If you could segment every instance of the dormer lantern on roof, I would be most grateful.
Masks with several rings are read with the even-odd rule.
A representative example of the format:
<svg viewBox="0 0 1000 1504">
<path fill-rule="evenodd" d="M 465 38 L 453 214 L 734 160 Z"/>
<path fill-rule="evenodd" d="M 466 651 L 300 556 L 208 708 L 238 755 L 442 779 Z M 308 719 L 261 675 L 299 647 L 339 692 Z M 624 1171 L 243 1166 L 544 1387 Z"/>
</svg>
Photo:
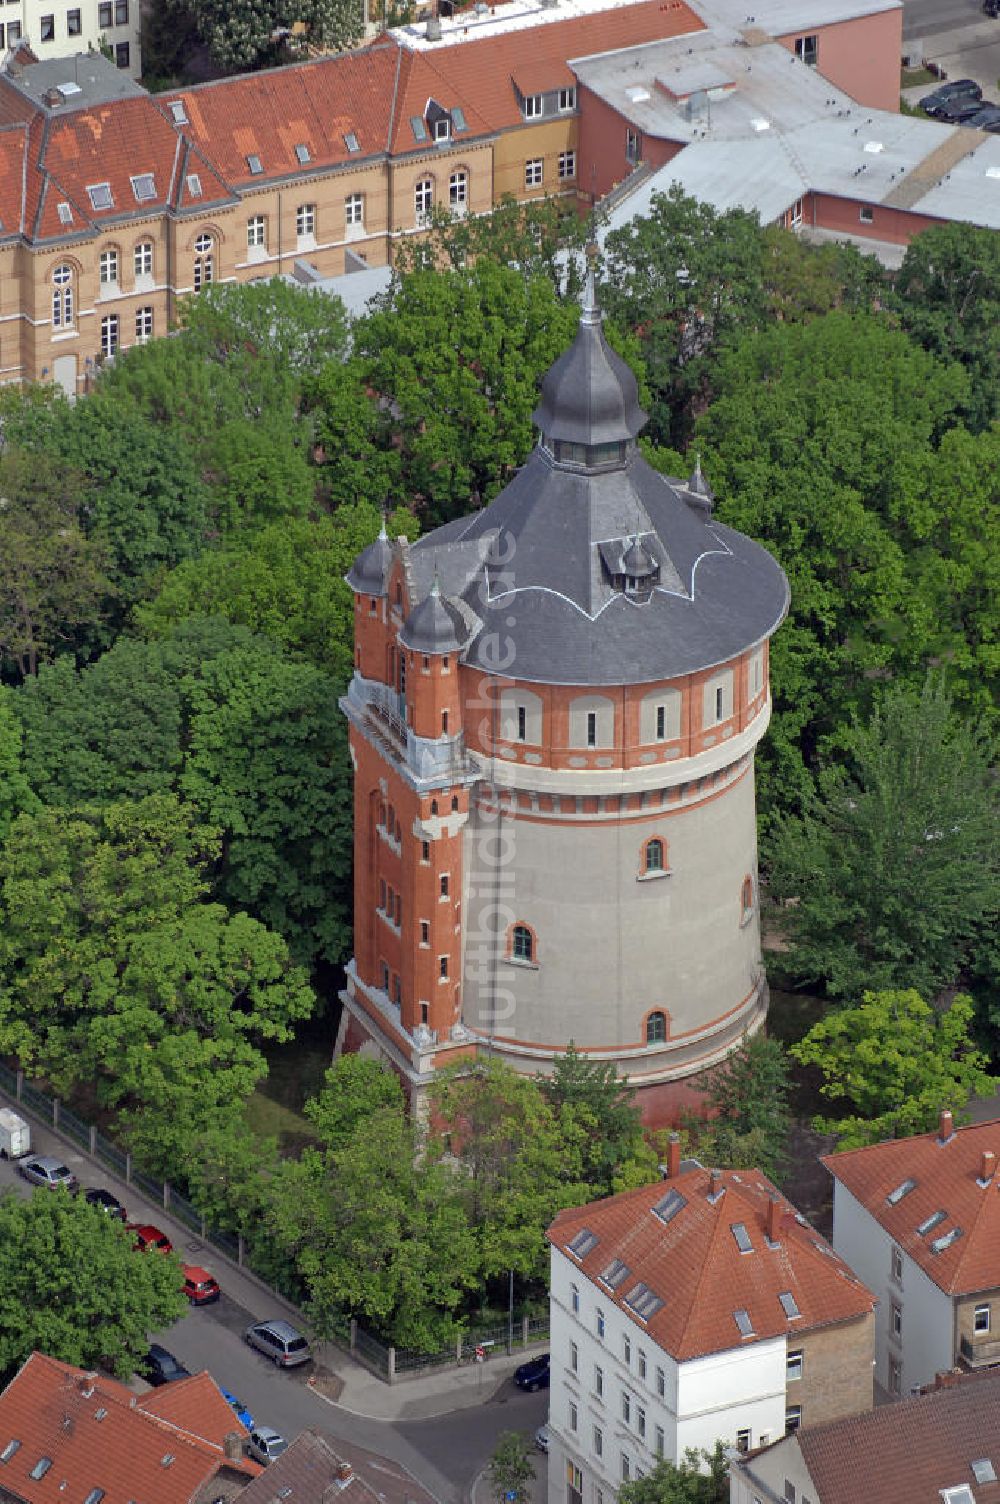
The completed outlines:
<svg viewBox="0 0 1000 1504">
<path fill-rule="evenodd" d="M 431 139 L 440 144 L 448 142 L 451 138 L 453 125 L 452 113 L 431 97 L 425 107 L 424 116 Z"/>
<path fill-rule="evenodd" d="M 347 577 L 350 587 L 358 593 L 378 598 L 384 597 L 387 593 L 388 576 L 392 558 L 392 553 L 384 520 L 377 539 L 363 550 L 355 561 Z"/>
<path fill-rule="evenodd" d="M 654 586 L 660 581 L 660 565 L 648 537 L 644 538 L 637 532 L 632 536 L 600 543 L 598 547 L 605 570 L 613 589 L 639 600 L 648 600 Z"/>
<path fill-rule="evenodd" d="M 414 652 L 426 655 L 440 655 L 460 652 L 468 635 L 461 611 L 442 596 L 439 583 L 435 576 L 430 592 L 409 615 L 399 634 L 399 643 Z"/>
</svg>

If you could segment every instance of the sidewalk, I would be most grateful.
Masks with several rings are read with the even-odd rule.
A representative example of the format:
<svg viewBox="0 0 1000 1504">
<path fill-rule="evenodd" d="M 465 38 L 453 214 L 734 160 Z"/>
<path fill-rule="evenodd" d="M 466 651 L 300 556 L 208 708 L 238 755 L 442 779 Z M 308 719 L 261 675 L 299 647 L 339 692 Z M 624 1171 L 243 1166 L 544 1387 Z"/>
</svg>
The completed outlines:
<svg viewBox="0 0 1000 1504">
<path fill-rule="evenodd" d="M 388 1384 L 353 1359 L 350 1354 L 334 1344 L 320 1344 L 316 1350 L 316 1369 L 340 1382 L 330 1386 L 338 1391 L 335 1399 L 324 1398 L 336 1408 L 364 1418 L 387 1421 L 425 1419 L 484 1404 L 491 1400 L 518 1365 L 539 1348 L 492 1356 L 483 1363 L 444 1369 Z M 65 1138 L 8 1094 L 0 1091 L 0 1105 L 10 1104 L 31 1123 L 33 1151 L 58 1154 L 77 1176 L 84 1188 L 103 1184 L 124 1204 L 131 1221 L 150 1222 L 166 1232 L 183 1262 L 203 1265 L 216 1275 L 225 1295 L 244 1311 L 248 1322 L 279 1315 L 299 1325 L 305 1324 L 302 1312 L 251 1272 L 205 1242 L 185 1224 L 109 1171 L 104 1164 L 93 1161 L 74 1141 Z M 12 1165 L 4 1168 L 13 1178 Z"/>
</svg>

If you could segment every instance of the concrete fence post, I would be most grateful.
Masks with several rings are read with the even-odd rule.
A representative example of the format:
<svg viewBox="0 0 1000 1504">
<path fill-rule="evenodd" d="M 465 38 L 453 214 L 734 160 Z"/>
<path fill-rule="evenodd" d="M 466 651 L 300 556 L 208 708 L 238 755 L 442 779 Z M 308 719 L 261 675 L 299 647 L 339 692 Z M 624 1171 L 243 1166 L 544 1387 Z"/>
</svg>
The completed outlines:
<svg viewBox="0 0 1000 1504">
<path fill-rule="evenodd" d="M 462 1359 L 463 1341 L 462 1333 L 459 1332 L 456 1337 L 456 1354 L 455 1359 L 457 1364 L 461 1364 Z"/>
<path fill-rule="evenodd" d="M 355 1352 L 357 1345 L 357 1340 L 358 1324 L 357 1319 L 352 1317 L 349 1324 L 349 1349 L 352 1353 Z"/>
<path fill-rule="evenodd" d="M 244 1242 L 242 1234 L 238 1234 L 237 1241 L 237 1264 L 242 1269 L 244 1261 Z"/>
<path fill-rule="evenodd" d="M 131 1153 L 127 1151 L 125 1157 L 125 1184 L 130 1186 L 131 1182 L 132 1160 Z"/>
<path fill-rule="evenodd" d="M 55 1129 L 58 1129 L 59 1123 L 59 1113 L 60 1103 L 58 1098 L 53 1098 L 52 1103 L 52 1124 Z"/>
<path fill-rule="evenodd" d="M 97 1137 L 97 1130 L 96 1125 L 91 1125 L 89 1129 L 89 1153 L 92 1158 L 96 1157 Z"/>
<path fill-rule="evenodd" d="M 170 1202 L 170 1187 L 168 1182 L 164 1181 L 162 1191 L 162 1202 L 164 1210 L 168 1209 Z"/>
<path fill-rule="evenodd" d="M 391 1385 L 395 1380 L 396 1374 L 395 1370 L 396 1350 L 394 1346 L 388 1347 L 387 1364 L 387 1380 Z"/>
<path fill-rule="evenodd" d="M 16 1074 L 16 1100 L 21 1103 L 23 1096 L 24 1074 L 23 1069 L 18 1068 Z"/>
<path fill-rule="evenodd" d="M 206 1217 L 202 1214 L 200 1228 L 200 1235 L 203 1240 L 207 1237 L 207 1224 Z"/>
<path fill-rule="evenodd" d="M 527 1347 L 529 1339 L 529 1318 L 525 1315 L 522 1319 L 522 1346 Z"/>
</svg>

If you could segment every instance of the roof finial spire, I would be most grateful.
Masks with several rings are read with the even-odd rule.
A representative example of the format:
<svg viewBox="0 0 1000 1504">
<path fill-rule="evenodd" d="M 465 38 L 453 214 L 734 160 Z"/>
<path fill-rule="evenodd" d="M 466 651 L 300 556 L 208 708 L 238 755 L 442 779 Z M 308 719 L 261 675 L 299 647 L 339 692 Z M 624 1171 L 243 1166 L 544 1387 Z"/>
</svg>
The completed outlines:
<svg viewBox="0 0 1000 1504">
<path fill-rule="evenodd" d="M 387 530 L 387 516 L 388 498 L 386 498 L 380 509 L 381 522 L 379 536 L 379 541 L 387 541 L 388 537 Z"/>
<path fill-rule="evenodd" d="M 597 299 L 596 286 L 596 266 L 599 256 L 599 246 L 594 242 L 590 242 L 586 248 L 587 270 L 585 288 L 581 316 L 581 323 L 587 325 L 599 325 L 602 321 L 602 313 Z"/>
<path fill-rule="evenodd" d="M 430 592 L 432 597 L 439 598 L 441 594 L 440 581 L 437 565 L 435 563 L 435 567 Z"/>
</svg>

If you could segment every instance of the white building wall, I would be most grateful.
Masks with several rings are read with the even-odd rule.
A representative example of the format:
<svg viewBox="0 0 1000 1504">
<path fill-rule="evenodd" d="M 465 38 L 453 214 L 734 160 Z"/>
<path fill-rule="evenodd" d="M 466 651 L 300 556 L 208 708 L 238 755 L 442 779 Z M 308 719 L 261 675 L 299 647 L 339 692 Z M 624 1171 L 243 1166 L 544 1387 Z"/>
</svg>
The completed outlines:
<svg viewBox="0 0 1000 1504">
<path fill-rule="evenodd" d="M 775 1440 L 784 1430 L 786 1339 L 762 1341 L 678 1365 L 571 1258 L 553 1246 L 551 1261 L 551 1348 L 549 1504 L 566 1504 L 566 1463 L 581 1469 L 585 1504 L 611 1504 L 622 1479 L 622 1456 L 627 1457 L 631 1477 L 650 1472 L 657 1462 L 658 1431 L 662 1431 L 662 1454 L 678 1463 L 687 1447 L 713 1448 L 717 1439 L 735 1443 L 738 1430 L 750 1428 L 754 1446 L 766 1435 Z M 602 1433 L 601 1455 L 596 1450 L 594 1428 Z M 628 1395 L 628 1420 L 623 1413 L 623 1395 Z M 575 1406 L 577 1424 L 573 1429 L 571 1406 Z M 603 1318 L 603 1337 L 599 1332 L 599 1313 Z"/>
<path fill-rule="evenodd" d="M 43 61 L 99 50 L 102 40 L 109 45 L 117 61 L 124 65 L 124 54 L 117 52 L 122 43 L 128 45 L 128 63 L 122 69 L 137 79 L 141 73 L 140 24 L 140 0 L 85 0 L 8 0 L 0 8 L 0 23 L 4 28 L 3 45 L 8 46 L 17 40 L 10 31 L 12 21 L 21 27 L 21 38 L 27 41 L 38 58 Z M 41 40 L 50 18 L 53 35 L 51 40 Z M 71 19 L 79 14 L 79 31 L 70 32 Z"/>
<path fill-rule="evenodd" d="M 892 1277 L 892 1238 L 843 1184 L 835 1180 L 833 1246 L 875 1295 L 878 1302 L 875 1319 L 876 1365 L 876 1381 L 891 1393 L 890 1357 L 902 1362 L 900 1393 L 905 1398 L 915 1386 L 932 1382 L 936 1373 L 951 1367 L 955 1359 L 954 1305 L 950 1297 L 938 1287 L 912 1259 L 902 1250 L 902 1277 L 898 1281 Z M 897 1340 L 892 1333 L 892 1304 L 900 1307 L 903 1327 Z"/>
</svg>

